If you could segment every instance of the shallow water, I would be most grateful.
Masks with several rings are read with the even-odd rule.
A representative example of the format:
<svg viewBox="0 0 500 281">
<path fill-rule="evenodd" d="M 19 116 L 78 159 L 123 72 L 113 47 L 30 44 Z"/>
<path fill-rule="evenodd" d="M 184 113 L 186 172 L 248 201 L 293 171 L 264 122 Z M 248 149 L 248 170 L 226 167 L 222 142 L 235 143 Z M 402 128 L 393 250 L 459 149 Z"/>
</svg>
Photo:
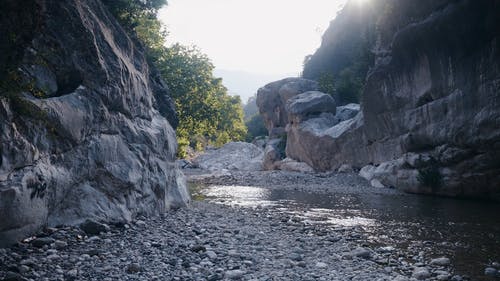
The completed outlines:
<svg viewBox="0 0 500 281">
<path fill-rule="evenodd" d="M 369 243 L 377 245 L 391 245 L 412 251 L 424 248 L 431 254 L 427 258 L 446 256 L 450 258 L 454 267 L 455 274 L 468 275 L 473 280 L 495 280 L 484 276 L 484 268 L 493 261 L 500 261 L 500 204 L 485 201 L 460 200 L 447 198 L 413 195 L 367 194 L 363 193 L 321 194 L 290 190 L 269 189 L 257 187 L 239 186 L 198 186 L 193 188 L 194 197 L 216 203 L 248 207 L 271 206 L 304 222 L 313 224 L 318 223 L 325 224 L 325 228 L 355 227 L 362 230 L 368 238 Z"/>
</svg>

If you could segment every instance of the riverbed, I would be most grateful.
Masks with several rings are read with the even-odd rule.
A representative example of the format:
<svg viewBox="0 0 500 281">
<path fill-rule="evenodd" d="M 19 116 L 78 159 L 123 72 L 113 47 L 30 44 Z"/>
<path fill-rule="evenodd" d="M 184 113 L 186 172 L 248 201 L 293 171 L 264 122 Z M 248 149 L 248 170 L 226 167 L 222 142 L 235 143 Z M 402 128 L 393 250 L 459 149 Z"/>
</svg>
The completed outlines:
<svg viewBox="0 0 500 281">
<path fill-rule="evenodd" d="M 249 208 L 271 208 L 289 216 L 291 220 L 300 221 L 306 224 L 321 225 L 327 232 L 350 228 L 358 230 L 367 245 L 372 248 L 389 245 L 405 253 L 410 259 L 404 262 L 418 265 L 425 260 L 441 257 L 449 257 L 454 274 L 473 280 L 498 280 L 485 275 L 485 269 L 500 260 L 500 205 L 496 202 L 469 200 L 406 194 L 390 189 L 380 190 L 361 183 L 352 175 L 307 175 L 270 173 L 246 175 L 246 173 L 234 174 L 228 176 L 209 178 L 191 186 L 194 198 L 212 203 Z M 228 181 L 232 185 L 223 185 Z"/>
</svg>

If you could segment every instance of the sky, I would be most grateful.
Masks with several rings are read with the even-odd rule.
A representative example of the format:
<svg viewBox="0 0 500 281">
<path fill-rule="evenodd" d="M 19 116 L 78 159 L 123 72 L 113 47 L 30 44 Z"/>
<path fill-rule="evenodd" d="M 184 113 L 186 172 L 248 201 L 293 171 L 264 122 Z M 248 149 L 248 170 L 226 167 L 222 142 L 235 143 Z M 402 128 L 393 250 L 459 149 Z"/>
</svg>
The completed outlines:
<svg viewBox="0 0 500 281">
<path fill-rule="evenodd" d="M 262 87 L 269 77 L 279 77 L 298 76 L 302 69 L 302 64 L 305 56 L 312 53 L 320 46 L 321 36 L 346 0 L 168 0 L 168 6 L 160 11 L 159 17 L 166 26 L 169 34 L 166 40 L 170 43 L 178 42 L 185 45 L 196 45 L 209 57 L 215 66 L 218 73 L 222 75 L 229 73 L 233 74 L 222 78 L 232 85 L 237 85 L 245 79 L 245 73 L 252 74 L 254 78 L 262 76 Z M 239 89 L 227 86 L 231 94 L 240 94 L 244 102 L 249 92 L 256 92 L 255 88 L 244 87 Z"/>
</svg>

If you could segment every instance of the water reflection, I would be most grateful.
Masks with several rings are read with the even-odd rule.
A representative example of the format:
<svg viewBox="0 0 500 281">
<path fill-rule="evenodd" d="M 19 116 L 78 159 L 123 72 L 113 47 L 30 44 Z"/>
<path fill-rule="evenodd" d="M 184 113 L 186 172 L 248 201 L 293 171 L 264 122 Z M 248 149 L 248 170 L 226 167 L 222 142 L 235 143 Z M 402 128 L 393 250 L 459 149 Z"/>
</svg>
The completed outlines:
<svg viewBox="0 0 500 281">
<path fill-rule="evenodd" d="M 247 207 L 272 206 L 302 222 L 310 224 L 324 224 L 333 227 L 362 227 L 372 242 L 385 245 L 392 244 L 404 248 L 416 244 L 431 244 L 433 257 L 444 255 L 451 258 L 458 274 L 469 274 L 473 280 L 489 280 L 483 274 L 484 267 L 488 262 L 500 260 L 500 205 L 492 202 L 472 201 L 414 195 L 349 193 L 331 194 L 318 194 L 292 190 L 282 190 L 243 186 L 211 186 L 195 188 L 195 193 L 209 201 L 222 204 L 245 206 Z"/>
</svg>

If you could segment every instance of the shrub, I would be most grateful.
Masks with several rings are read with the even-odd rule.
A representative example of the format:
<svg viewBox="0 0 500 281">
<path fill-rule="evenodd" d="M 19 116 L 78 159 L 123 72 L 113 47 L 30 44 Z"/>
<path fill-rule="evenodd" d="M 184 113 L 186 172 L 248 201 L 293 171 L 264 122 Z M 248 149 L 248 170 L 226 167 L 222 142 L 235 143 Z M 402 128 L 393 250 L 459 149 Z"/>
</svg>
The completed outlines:
<svg viewBox="0 0 500 281">
<path fill-rule="evenodd" d="M 443 185 L 443 178 L 438 166 L 435 162 L 429 166 L 418 170 L 418 174 L 417 179 L 422 186 L 424 186 L 431 187 L 434 191 Z"/>
<path fill-rule="evenodd" d="M 264 124 L 264 120 L 260 114 L 256 114 L 249 119 L 245 124 L 247 128 L 247 133 L 246 138 L 245 138 L 247 142 L 251 142 L 252 141 L 257 137 L 263 136 L 267 136 L 268 132 L 268 131 Z"/>
</svg>

